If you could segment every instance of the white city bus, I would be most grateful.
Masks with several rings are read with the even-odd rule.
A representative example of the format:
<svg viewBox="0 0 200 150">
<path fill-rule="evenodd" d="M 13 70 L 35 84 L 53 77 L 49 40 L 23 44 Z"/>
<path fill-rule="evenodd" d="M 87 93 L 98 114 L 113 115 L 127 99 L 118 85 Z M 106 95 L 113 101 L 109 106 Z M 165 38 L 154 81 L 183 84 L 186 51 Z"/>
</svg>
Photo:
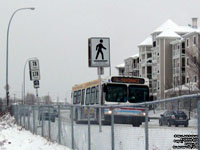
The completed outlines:
<svg viewBox="0 0 200 150">
<path fill-rule="evenodd" d="M 99 81 L 95 80 L 81 84 L 73 86 L 72 89 L 72 96 L 73 104 L 82 106 L 95 105 L 102 105 L 106 106 L 118 104 L 123 106 L 115 109 L 115 113 L 114 117 L 115 123 L 132 124 L 135 126 L 140 126 L 145 119 L 145 111 L 144 107 L 140 106 L 134 107 L 123 107 L 124 104 L 129 105 L 127 104 L 140 103 L 149 101 L 149 80 L 146 78 L 132 77 L 116 76 L 112 76 L 101 80 L 103 81 L 101 83 L 102 86 L 101 101 L 99 101 L 99 94 L 98 89 Z M 88 107 L 77 107 L 75 110 L 75 115 L 74 119 L 75 119 L 77 123 L 87 122 L 88 116 Z M 102 120 L 104 124 L 110 124 L 111 120 L 111 115 L 112 111 L 109 109 L 102 109 Z M 97 108 L 90 108 L 90 117 L 91 121 L 96 122 L 98 121 L 99 116 L 98 114 L 99 112 Z"/>
</svg>

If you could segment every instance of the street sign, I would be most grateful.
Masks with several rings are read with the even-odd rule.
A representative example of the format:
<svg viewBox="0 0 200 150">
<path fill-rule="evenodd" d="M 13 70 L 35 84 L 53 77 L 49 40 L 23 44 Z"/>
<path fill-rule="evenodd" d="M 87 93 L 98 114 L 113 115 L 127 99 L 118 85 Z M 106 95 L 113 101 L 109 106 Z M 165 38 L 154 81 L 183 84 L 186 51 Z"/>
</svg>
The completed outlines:
<svg viewBox="0 0 200 150">
<path fill-rule="evenodd" d="M 37 59 L 33 59 L 35 60 L 30 60 L 29 63 L 29 69 L 32 70 L 39 70 L 39 60 Z"/>
<path fill-rule="evenodd" d="M 109 67 L 110 65 L 110 39 L 105 37 L 95 37 L 93 38 L 89 38 L 88 41 L 88 57 L 89 67 Z"/>
<path fill-rule="evenodd" d="M 33 80 L 34 88 L 39 88 L 39 80 L 35 80 L 34 82 Z"/>
<path fill-rule="evenodd" d="M 39 61 L 36 57 L 35 59 L 29 60 L 29 65 L 30 79 L 32 81 L 36 80 L 40 80 L 40 74 Z"/>
<path fill-rule="evenodd" d="M 36 80 L 40 80 L 40 71 L 38 70 L 34 70 L 30 71 L 30 80 L 32 81 Z"/>
</svg>

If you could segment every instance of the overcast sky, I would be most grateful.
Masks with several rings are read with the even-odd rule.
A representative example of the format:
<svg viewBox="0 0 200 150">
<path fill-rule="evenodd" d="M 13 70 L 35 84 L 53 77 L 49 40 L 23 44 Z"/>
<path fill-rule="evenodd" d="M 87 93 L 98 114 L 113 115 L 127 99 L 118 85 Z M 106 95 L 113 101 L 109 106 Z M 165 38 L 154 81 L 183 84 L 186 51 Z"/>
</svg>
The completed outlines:
<svg viewBox="0 0 200 150">
<path fill-rule="evenodd" d="M 33 57 L 37 57 L 40 62 L 41 76 L 39 92 L 39 96 L 49 95 L 56 100 L 58 96 L 62 101 L 69 94 L 73 85 L 98 78 L 96 68 L 88 68 L 88 38 L 93 37 L 110 37 L 110 47 L 112 71 L 112 76 L 117 74 L 115 66 L 122 63 L 124 59 L 139 52 L 137 45 L 141 43 L 150 33 L 167 20 L 170 19 L 179 25 L 186 25 L 191 24 L 191 17 L 198 17 L 200 22 L 200 0 L 0 0 L 0 89 L 0 97 L 5 97 L 6 71 L 5 65 L 6 51 L 6 36 L 9 19 L 14 11 L 19 8 L 28 7 L 35 7 L 35 11 L 27 10 L 17 12 L 12 21 L 10 29 L 9 50 L 9 76 L 10 94 L 12 98 L 14 93 L 19 98 L 21 98 L 24 65 L 27 59 Z M 28 71 L 29 69 L 27 64 L 26 71 L 26 92 L 35 93 L 32 82 L 30 81 Z M 105 70 L 105 76 L 109 75 L 107 67 Z"/>
</svg>

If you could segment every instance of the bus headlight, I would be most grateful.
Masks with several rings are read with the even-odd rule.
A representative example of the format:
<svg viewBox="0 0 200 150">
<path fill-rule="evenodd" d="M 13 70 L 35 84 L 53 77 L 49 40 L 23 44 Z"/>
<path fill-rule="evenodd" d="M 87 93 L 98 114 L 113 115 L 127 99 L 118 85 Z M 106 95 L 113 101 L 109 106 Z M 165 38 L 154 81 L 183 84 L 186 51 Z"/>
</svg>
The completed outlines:
<svg viewBox="0 0 200 150">
<path fill-rule="evenodd" d="M 111 109 L 110 111 L 109 109 L 108 114 L 110 114 L 111 116 L 112 112 Z"/>
<path fill-rule="evenodd" d="M 146 114 L 147 113 L 143 112 L 142 115 L 145 116 Z"/>
</svg>

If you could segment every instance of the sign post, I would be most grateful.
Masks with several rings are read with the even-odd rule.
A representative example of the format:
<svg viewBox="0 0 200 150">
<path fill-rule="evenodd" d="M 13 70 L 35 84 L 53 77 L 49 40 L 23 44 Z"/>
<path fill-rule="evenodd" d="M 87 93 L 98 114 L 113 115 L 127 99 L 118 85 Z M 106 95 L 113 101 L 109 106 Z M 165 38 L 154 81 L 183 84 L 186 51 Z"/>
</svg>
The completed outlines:
<svg viewBox="0 0 200 150">
<path fill-rule="evenodd" d="M 39 87 L 40 73 L 39 60 L 37 59 L 32 59 L 34 60 L 29 60 L 29 68 L 30 76 L 30 80 L 33 81 L 33 85 L 36 90 L 36 94 L 38 105 L 39 105 L 38 89 Z"/>
<path fill-rule="evenodd" d="M 98 78 L 99 82 L 99 105 L 103 104 L 102 103 L 101 99 L 102 99 L 101 95 L 102 95 L 101 75 L 105 74 L 104 73 L 104 67 L 110 67 L 110 39 L 105 37 L 95 37 L 93 38 L 89 38 L 88 41 L 88 63 L 89 67 L 96 67 L 97 69 Z M 99 131 L 102 132 L 102 112 L 101 113 L 102 108 L 99 108 Z"/>
</svg>

